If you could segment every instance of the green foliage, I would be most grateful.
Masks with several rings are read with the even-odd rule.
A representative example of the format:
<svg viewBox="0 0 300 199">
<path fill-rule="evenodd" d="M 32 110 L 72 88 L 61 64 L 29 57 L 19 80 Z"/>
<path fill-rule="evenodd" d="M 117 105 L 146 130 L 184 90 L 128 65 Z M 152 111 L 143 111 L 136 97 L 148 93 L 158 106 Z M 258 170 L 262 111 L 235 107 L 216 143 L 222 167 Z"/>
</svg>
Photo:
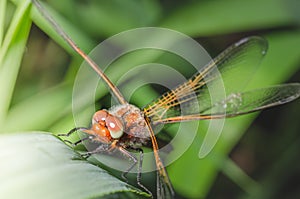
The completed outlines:
<svg viewBox="0 0 300 199">
<path fill-rule="evenodd" d="M 33 130 L 43 130 L 58 133 L 66 132 L 75 126 L 72 115 L 72 96 L 73 82 L 81 60 L 70 48 L 31 4 L 29 0 L 24 1 L 16 0 L 7 1 L 2 0 L 0 6 L 0 130 L 3 134 L 0 138 L 0 157 L 4 157 L 6 164 L 0 166 L 0 170 L 5 167 L 6 174 L 0 181 L 0 196 L 5 193 L 5 198 L 10 198 L 10 194 L 17 196 L 36 193 L 31 191 L 37 189 L 36 195 L 27 195 L 38 198 L 48 197 L 53 198 L 82 198 L 99 197 L 118 192 L 119 197 L 134 197 L 141 192 L 117 179 L 99 168 L 95 167 L 83 160 L 71 160 L 77 154 L 50 135 L 28 133 Z M 269 43 L 269 49 L 262 64 L 247 88 L 258 88 L 286 81 L 299 70 L 300 44 L 299 16 L 295 8 L 297 1 L 263 0 L 246 1 L 230 0 L 172 2 L 151 0 L 75 1 L 71 0 L 59 1 L 52 0 L 42 4 L 67 33 L 84 51 L 88 52 L 101 41 L 121 31 L 139 27 L 152 26 L 171 28 L 203 41 L 208 40 L 210 46 L 220 45 L 218 51 L 242 37 L 255 34 L 265 37 Z M 185 198 L 213 198 L 214 194 L 210 193 L 220 171 L 244 191 L 242 195 L 240 190 L 234 196 L 244 198 L 274 198 L 276 194 L 286 165 L 292 162 L 290 157 L 297 157 L 293 152 L 298 149 L 292 143 L 295 139 L 300 140 L 295 134 L 299 128 L 297 119 L 299 115 L 290 116 L 290 110 L 299 110 L 299 102 L 295 102 L 293 107 L 278 115 L 281 134 L 277 137 L 282 146 L 275 144 L 280 152 L 286 147 L 286 153 L 279 154 L 279 160 L 283 169 L 267 171 L 261 184 L 253 180 L 227 157 L 240 140 L 258 114 L 249 115 L 227 121 L 219 141 L 211 153 L 203 159 L 198 159 L 199 147 L 203 139 L 207 123 L 200 122 L 199 132 L 191 147 L 174 163 L 168 169 L 171 180 L 177 193 Z M 138 52 L 118 61 L 119 70 L 107 71 L 114 82 L 123 74 L 135 65 L 163 60 L 160 55 Z M 142 95 L 135 94 L 133 101 L 137 104 L 142 105 L 153 100 L 159 94 L 147 86 Z M 31 21 L 73 57 L 68 57 L 60 48 L 47 40 L 34 27 L 29 38 Z M 97 99 L 104 97 L 109 92 L 100 86 Z M 83 102 L 82 117 L 89 121 L 90 117 Z M 180 67 L 181 63 L 166 58 L 167 63 Z M 257 126 L 252 130 L 263 134 L 268 131 Z M 99 187 L 108 186 L 102 179 L 106 179 L 114 185 L 104 189 Z M 271 135 L 264 140 L 255 142 L 268 143 Z M 34 159 L 37 157 L 45 157 L 45 162 Z M 50 177 L 49 181 L 45 181 L 44 177 Z M 12 132 L 23 132 L 19 134 L 12 134 Z M 53 167 L 58 163 L 62 167 Z M 299 191 L 293 194 L 299 196 Z M 32 165 L 27 167 L 25 162 Z M 7 187 L 4 192 L 3 184 Z M 9 183 L 3 179 L 10 179 Z"/>
<path fill-rule="evenodd" d="M 30 1 L 24 1 L 17 9 L 5 36 L 1 46 L 0 61 L 1 70 L 0 77 L 0 88 L 1 92 L 0 111 L 0 125 L 3 124 L 8 111 L 14 87 L 21 62 L 22 57 L 25 47 L 31 23 L 30 22 L 29 14 L 30 14 Z M 4 19 L 2 19 L 1 29 L 4 30 Z M 3 2 L 1 6 L 6 6 Z M 4 14 L 6 9 L 2 9 Z"/>
<path fill-rule="evenodd" d="M 50 134 L 43 132 L 27 132 L 26 134 L 22 133 L 16 133 L 9 135 L 0 135 L 0 145 L 1 157 L 5 159 L 1 164 L 1 179 L 7 179 L 1 182 L 0 194 L 1 198 L 28 198 L 32 199 L 47 198 L 65 199 L 68 198 L 97 198 L 116 195 L 131 197 L 143 197 L 141 192 L 133 187 L 128 185 L 113 177 L 104 170 L 87 162 L 81 158 L 79 154 L 72 150 L 66 145 L 58 139 Z"/>
</svg>

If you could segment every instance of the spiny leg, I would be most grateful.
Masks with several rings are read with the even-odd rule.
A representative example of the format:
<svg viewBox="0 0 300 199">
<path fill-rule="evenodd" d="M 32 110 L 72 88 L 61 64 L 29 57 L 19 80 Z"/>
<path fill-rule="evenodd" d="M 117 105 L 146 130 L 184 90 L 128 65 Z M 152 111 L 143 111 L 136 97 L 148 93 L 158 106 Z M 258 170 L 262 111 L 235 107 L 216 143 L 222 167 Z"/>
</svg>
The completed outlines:
<svg viewBox="0 0 300 199">
<path fill-rule="evenodd" d="M 110 151 L 113 147 L 110 145 L 103 144 L 101 145 L 94 150 L 93 151 L 89 151 L 83 154 L 82 153 L 82 157 L 87 158 L 94 154 L 102 153 L 105 152 Z"/>
<path fill-rule="evenodd" d="M 75 132 L 79 130 L 81 131 L 83 130 L 87 130 L 87 128 L 83 127 L 77 127 L 72 129 L 66 134 L 57 134 L 58 137 L 69 137 L 71 135 Z M 64 142 L 69 144 L 73 146 L 71 147 L 74 147 L 86 140 L 91 139 L 91 136 L 87 136 L 89 137 L 86 137 L 75 142 L 74 143 L 68 140 L 63 140 Z"/>
<path fill-rule="evenodd" d="M 90 138 L 91 137 L 87 137 L 83 138 L 75 142 L 74 143 L 68 140 L 63 140 L 64 142 L 69 144 L 73 147 L 74 147 L 86 140 L 89 140 Z"/>
<path fill-rule="evenodd" d="M 66 134 L 57 134 L 57 136 L 62 137 L 68 137 L 75 132 L 79 130 L 81 131 L 84 130 L 88 130 L 88 128 L 82 127 L 76 127 L 72 129 Z"/>
<path fill-rule="evenodd" d="M 144 154 L 142 149 L 138 148 L 137 150 L 138 150 L 140 154 L 140 158 L 138 166 L 137 180 L 137 184 L 149 194 L 153 197 L 152 193 L 141 183 L 141 178 L 142 168 L 143 158 Z"/>
<path fill-rule="evenodd" d="M 122 153 L 133 161 L 133 164 L 122 173 L 121 177 L 127 182 L 128 182 L 127 175 L 136 165 L 138 161 L 136 157 L 132 155 L 126 150 L 122 148 L 119 148 L 120 152 L 122 152 Z"/>
<path fill-rule="evenodd" d="M 140 148 L 131 148 L 131 149 L 139 152 L 140 154 L 139 158 L 140 157 L 138 166 L 137 177 L 137 183 L 139 187 L 140 187 L 150 195 L 153 197 L 152 193 L 141 183 L 141 174 L 142 170 L 143 154 L 143 150 Z M 138 162 L 136 157 L 128 152 L 128 151 L 122 148 L 119 148 L 119 149 L 123 154 L 131 159 L 134 163 L 127 169 L 122 173 L 122 178 L 126 180 L 127 183 L 127 180 L 126 175 L 131 171 Z"/>
</svg>

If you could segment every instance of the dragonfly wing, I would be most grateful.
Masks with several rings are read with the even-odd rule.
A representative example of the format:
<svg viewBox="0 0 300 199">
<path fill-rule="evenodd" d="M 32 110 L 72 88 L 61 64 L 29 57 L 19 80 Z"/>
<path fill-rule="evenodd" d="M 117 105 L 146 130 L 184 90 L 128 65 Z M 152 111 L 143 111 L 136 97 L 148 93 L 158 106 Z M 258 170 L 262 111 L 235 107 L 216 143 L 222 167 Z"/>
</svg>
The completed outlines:
<svg viewBox="0 0 300 199">
<path fill-rule="evenodd" d="M 218 114 L 218 110 L 222 109 L 225 110 L 227 115 L 231 116 L 243 114 L 256 111 L 267 108 L 279 105 L 284 104 L 298 98 L 300 95 L 300 83 L 296 83 L 292 84 L 286 84 L 280 85 L 248 91 L 243 93 L 233 93 L 224 100 L 216 104 L 210 109 L 209 114 L 216 115 L 225 114 L 222 111 Z"/>
<path fill-rule="evenodd" d="M 167 176 L 162 176 L 160 171 L 157 171 L 157 198 L 166 199 L 170 199 L 174 198 L 174 194 L 175 195 L 173 190 L 171 184 L 167 184 L 166 181 L 165 177 L 169 177 Z M 169 182 L 169 179 L 168 180 Z"/>
<path fill-rule="evenodd" d="M 267 43 L 262 37 L 250 37 L 241 40 L 228 48 L 187 81 L 174 89 L 164 94 L 158 99 L 154 101 L 144 108 L 144 114 L 153 121 L 159 120 L 170 117 L 203 113 L 208 109 L 216 102 L 226 99 L 226 95 L 243 90 L 252 75 L 256 70 L 260 63 L 267 49 Z M 198 107 L 194 105 L 198 103 Z M 212 98 L 212 94 L 215 96 Z"/>
<path fill-rule="evenodd" d="M 300 83 L 292 83 L 290 84 L 285 84 L 264 88 L 254 90 L 241 93 L 233 93 L 223 100 L 215 104 L 208 109 L 204 112 L 200 114 L 183 115 L 179 116 L 171 117 L 155 121 L 155 123 L 171 123 L 176 122 L 193 120 L 210 119 L 215 119 L 228 117 L 232 117 L 257 111 L 275 106 L 284 104 L 294 100 L 300 97 Z"/>
</svg>

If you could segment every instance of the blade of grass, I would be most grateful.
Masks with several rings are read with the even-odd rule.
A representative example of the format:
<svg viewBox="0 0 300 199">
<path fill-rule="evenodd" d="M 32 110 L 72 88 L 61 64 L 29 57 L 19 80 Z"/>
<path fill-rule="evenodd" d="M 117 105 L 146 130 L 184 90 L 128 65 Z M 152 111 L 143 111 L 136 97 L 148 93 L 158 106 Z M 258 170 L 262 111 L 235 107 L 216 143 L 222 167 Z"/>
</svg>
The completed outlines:
<svg viewBox="0 0 300 199">
<path fill-rule="evenodd" d="M 72 25 L 72 23 L 70 22 L 53 9 L 46 3 L 41 1 L 41 3 L 43 6 L 60 25 L 62 27 L 64 27 L 65 32 L 71 36 L 84 51 L 88 52 L 92 49 L 94 45 L 92 40 L 83 33 L 83 31 L 79 29 Z M 71 54 L 77 56 L 77 54 L 73 52 L 73 51 L 59 35 L 54 31 L 52 27 L 45 19 L 37 10 L 33 5 L 33 7 L 31 11 L 32 19 L 37 26 L 39 27 L 58 43 L 61 46 Z M 22 1 L 18 0 L 11 0 L 14 4 L 19 5 Z"/>
<path fill-rule="evenodd" d="M 4 122 L 10 103 L 14 88 L 14 87 L 19 70 L 22 58 L 29 32 L 31 24 L 30 15 L 30 1 L 24 1 L 18 6 L 10 26 L 5 37 L 0 53 L 0 64 L 1 68 L 0 75 L 0 88 L 1 92 L 0 105 L 0 125 Z"/>
<path fill-rule="evenodd" d="M 79 29 L 53 9 L 45 3 L 41 2 L 42 5 L 59 24 L 64 30 L 80 47 L 83 51 L 88 52 L 95 46 L 94 41 L 87 36 L 86 35 L 83 31 Z M 78 56 L 68 45 L 61 37 L 61 36 L 57 34 L 53 28 L 38 11 L 35 7 L 32 10 L 32 18 L 35 24 L 38 26 L 52 38 L 61 46 L 71 54 L 75 56 Z"/>
<path fill-rule="evenodd" d="M 23 17 L 25 17 L 24 19 L 24 23 L 27 18 L 28 21 L 28 10 L 30 5 L 30 1 L 28 0 L 27 0 L 22 3 L 23 4 L 20 3 L 17 7 L 12 20 L 6 34 L 4 38 L 3 43 L 1 47 L 0 56 L 0 63 L 3 62 L 4 56 L 6 56 L 8 49 L 13 42 L 13 40 L 17 38 L 18 36 L 18 30 L 20 30 L 20 25 L 22 21 Z"/>
<path fill-rule="evenodd" d="M 58 120 L 66 112 L 71 112 L 71 98 L 72 86 L 68 84 L 62 84 L 58 86 L 50 89 L 48 89 L 17 104 L 12 107 L 7 116 L 6 122 L 3 125 L 1 130 L 2 132 L 6 131 L 8 132 L 24 130 L 45 129 L 51 124 Z M 18 121 L 18 125 L 15 124 L 15 121 Z"/>
<path fill-rule="evenodd" d="M 225 160 L 225 161 L 222 168 L 221 167 L 222 172 L 226 175 L 235 183 L 243 189 L 246 193 L 250 195 L 253 194 L 253 189 L 258 190 L 262 189 L 262 187 L 255 181 L 250 177 L 234 162 L 229 158 Z"/>
<path fill-rule="evenodd" d="M 290 12 L 281 0 L 254 0 L 250 1 L 246 0 L 243 1 L 239 0 L 228 0 L 226 1 L 219 0 L 215 1 L 195 1 L 191 4 L 185 7 L 176 10 L 161 23 L 161 26 L 179 31 L 192 36 L 206 36 L 226 34 L 236 32 L 240 32 L 258 29 L 265 29 L 274 27 L 291 25 L 294 21 L 291 16 Z"/>
<path fill-rule="evenodd" d="M 79 26 L 83 27 L 88 33 L 95 35 L 108 37 L 112 35 L 116 34 L 125 30 L 131 29 L 139 27 L 152 26 L 156 20 L 160 17 L 161 13 L 161 8 L 158 1 L 125 1 L 114 0 L 110 1 L 92 1 L 84 5 L 86 6 L 81 6 L 73 2 L 73 6 L 76 11 L 79 10 L 77 17 L 75 15 L 73 20 L 77 20 Z"/>
<path fill-rule="evenodd" d="M 5 21 L 6 5 L 6 0 L 2 0 L 0 3 L 0 47 L 1 49 L 2 45 L 4 35 Z"/>
</svg>

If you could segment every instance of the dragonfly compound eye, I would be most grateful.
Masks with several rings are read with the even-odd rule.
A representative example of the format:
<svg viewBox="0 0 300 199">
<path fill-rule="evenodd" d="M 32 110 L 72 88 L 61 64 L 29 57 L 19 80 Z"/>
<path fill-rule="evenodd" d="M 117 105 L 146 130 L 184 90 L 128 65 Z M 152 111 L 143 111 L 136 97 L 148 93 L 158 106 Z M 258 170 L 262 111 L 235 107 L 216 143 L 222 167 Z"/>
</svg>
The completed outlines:
<svg viewBox="0 0 300 199">
<path fill-rule="evenodd" d="M 116 139 L 120 138 L 123 134 L 123 125 L 121 121 L 121 120 L 114 116 L 110 115 L 108 117 L 107 115 L 106 122 L 105 120 L 106 124 L 106 125 L 109 131 L 112 138 Z"/>
<path fill-rule="evenodd" d="M 102 137 L 110 138 L 110 133 L 108 129 L 106 127 L 99 124 L 94 124 L 93 127 L 94 132 L 96 132 L 96 134 Z"/>
<path fill-rule="evenodd" d="M 105 121 L 108 116 L 108 112 L 105 110 L 102 110 L 98 111 L 94 114 L 92 122 L 92 124 L 100 123 Z"/>
</svg>

